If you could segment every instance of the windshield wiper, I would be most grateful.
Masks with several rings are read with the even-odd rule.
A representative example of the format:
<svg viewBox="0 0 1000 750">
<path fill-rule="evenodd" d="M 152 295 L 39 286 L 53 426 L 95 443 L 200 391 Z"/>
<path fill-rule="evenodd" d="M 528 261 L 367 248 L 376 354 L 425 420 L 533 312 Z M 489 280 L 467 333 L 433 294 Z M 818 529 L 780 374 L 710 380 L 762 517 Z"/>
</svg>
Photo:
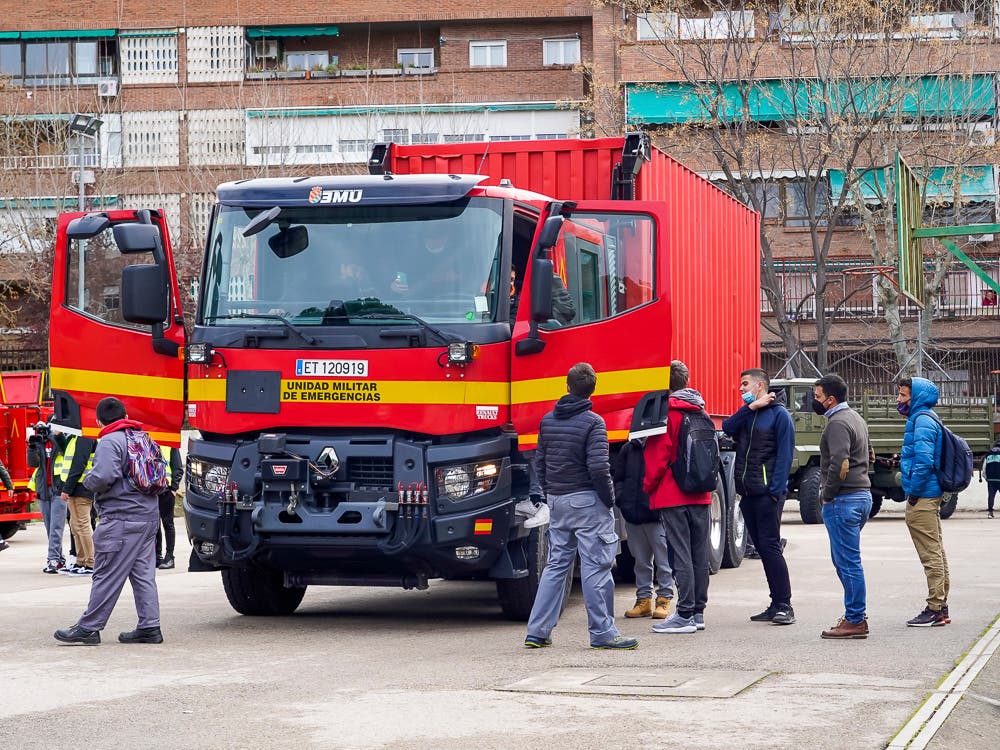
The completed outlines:
<svg viewBox="0 0 1000 750">
<path fill-rule="evenodd" d="M 369 313 L 349 316 L 354 319 L 395 320 L 405 319 L 413 321 L 417 323 L 425 329 L 433 333 L 443 340 L 445 344 L 456 343 L 460 343 L 465 340 L 455 335 L 445 331 L 429 323 L 416 315 L 400 312 L 396 313 Z"/>
<path fill-rule="evenodd" d="M 236 319 L 256 319 L 273 320 L 279 322 L 288 330 L 293 332 L 308 344 L 313 345 L 317 343 L 316 339 L 309 335 L 280 315 L 272 314 L 239 313 L 235 314 L 231 314 L 211 316 L 206 316 L 203 321 L 208 322 L 219 320 Z"/>
</svg>

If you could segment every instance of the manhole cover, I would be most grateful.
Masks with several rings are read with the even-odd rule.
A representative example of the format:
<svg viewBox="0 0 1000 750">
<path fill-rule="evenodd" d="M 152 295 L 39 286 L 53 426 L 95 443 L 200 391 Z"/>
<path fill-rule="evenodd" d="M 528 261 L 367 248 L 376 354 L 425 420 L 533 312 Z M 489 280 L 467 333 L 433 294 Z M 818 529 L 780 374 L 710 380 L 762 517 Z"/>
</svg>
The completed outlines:
<svg viewBox="0 0 1000 750">
<path fill-rule="evenodd" d="M 731 698 L 771 673 L 764 671 L 690 670 L 673 670 L 656 673 L 645 671 L 572 668 L 565 668 L 547 671 L 512 684 L 497 688 L 504 691 L 643 696 L 654 697 L 694 697 Z"/>
</svg>

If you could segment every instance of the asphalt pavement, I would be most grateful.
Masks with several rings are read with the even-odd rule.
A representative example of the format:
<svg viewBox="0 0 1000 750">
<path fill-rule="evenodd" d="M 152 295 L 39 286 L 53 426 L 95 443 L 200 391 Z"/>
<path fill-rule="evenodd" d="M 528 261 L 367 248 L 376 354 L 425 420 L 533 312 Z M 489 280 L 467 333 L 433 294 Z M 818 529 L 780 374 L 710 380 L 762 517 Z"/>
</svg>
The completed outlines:
<svg viewBox="0 0 1000 750">
<path fill-rule="evenodd" d="M 157 747 L 405 749 L 685 747 L 690 748 L 885 748 L 897 737 L 895 747 L 994 749 L 1000 741 L 1000 658 L 984 654 L 1000 608 L 1000 578 L 996 571 L 1000 520 L 986 520 L 984 485 L 973 485 L 944 527 L 952 579 L 951 626 L 911 629 L 903 624 L 923 606 L 925 580 L 901 518 L 901 506 L 893 505 L 866 526 L 862 539 L 872 637 L 865 641 L 822 641 L 818 633 L 837 619 L 843 605 L 823 526 L 802 526 L 791 502 L 784 526 L 798 623 L 787 628 L 749 622 L 747 618 L 766 604 L 766 586 L 759 561 L 712 576 L 706 631 L 690 635 L 653 635 L 649 619 L 618 621 L 623 634 L 640 638 L 638 651 L 617 653 L 588 650 L 582 597 L 576 587 L 549 649 L 523 650 L 524 625 L 501 620 L 492 585 L 464 582 L 434 582 L 428 591 L 312 587 L 296 615 L 284 618 L 246 618 L 230 610 L 217 574 L 165 571 L 158 575 L 165 641 L 163 645 L 119 645 L 115 635 L 136 625 L 128 586 L 98 648 L 59 646 L 51 633 L 74 622 L 87 600 L 88 579 L 42 574 L 45 535 L 38 523 L 13 538 L 10 550 L 0 553 L 0 746 L 27 750 L 72 747 Z M 752 684 L 727 698 L 597 695 L 507 691 L 519 682 L 580 670 L 636 676 L 634 682 L 667 686 L 687 675 L 751 674 Z M 633 603 L 634 589 L 619 584 L 615 609 L 620 613 Z M 180 526 L 177 559 L 188 555 Z M 955 709 L 928 713 L 938 703 Z"/>
</svg>

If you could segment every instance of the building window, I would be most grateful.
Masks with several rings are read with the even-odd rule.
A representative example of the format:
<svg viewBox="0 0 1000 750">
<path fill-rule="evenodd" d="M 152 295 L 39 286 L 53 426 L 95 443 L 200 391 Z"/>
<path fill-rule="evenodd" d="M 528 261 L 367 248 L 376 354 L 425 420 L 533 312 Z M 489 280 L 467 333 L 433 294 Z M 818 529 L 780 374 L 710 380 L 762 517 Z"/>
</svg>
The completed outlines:
<svg viewBox="0 0 1000 750">
<path fill-rule="evenodd" d="M 418 48 L 413 49 L 399 49 L 397 52 L 397 62 L 405 68 L 414 68 L 429 69 L 434 67 L 434 52 L 432 48 Z"/>
<path fill-rule="evenodd" d="M 338 148 L 342 154 L 357 153 L 369 153 L 372 145 L 371 141 L 364 139 L 341 139 L 338 143 Z"/>
<path fill-rule="evenodd" d="M 573 65 L 580 62 L 580 39 L 549 39 L 543 40 L 543 64 L 547 66 L 552 65 Z"/>
<path fill-rule="evenodd" d="M 676 39 L 678 34 L 678 26 L 679 18 L 677 13 L 642 13 L 637 15 L 637 41 L 661 41 L 667 39 Z"/>
<path fill-rule="evenodd" d="M 402 145 L 409 145 L 411 141 L 410 140 L 409 129 L 399 128 L 393 129 L 383 129 L 382 134 L 382 138 L 384 142 L 390 142 Z"/>
<path fill-rule="evenodd" d="M 285 63 L 288 70 L 303 70 L 323 69 L 330 63 L 328 51 L 307 51 L 305 52 L 290 52 L 286 54 Z"/>
<path fill-rule="evenodd" d="M 471 67 L 507 67 L 507 41 L 472 41 L 469 46 Z"/>
<path fill-rule="evenodd" d="M 0 76 L 10 78 L 14 84 L 35 86 L 58 85 L 67 85 L 80 79 L 94 78 L 98 77 L 98 61 L 105 58 L 99 51 L 99 43 L 95 41 L 32 41 L 28 42 L 13 42 L 0 44 Z M 105 56 L 113 42 L 102 42 Z"/>
<path fill-rule="evenodd" d="M 120 36 L 122 83 L 133 84 L 177 83 L 178 75 L 178 43 L 176 30 L 154 30 L 123 31 Z"/>
<path fill-rule="evenodd" d="M 432 144 L 436 144 L 440 142 L 440 133 L 415 133 L 411 135 L 411 144 L 415 145 Z"/>
<path fill-rule="evenodd" d="M 485 140 L 485 133 L 476 133 L 474 134 L 448 134 L 444 135 L 443 140 L 444 143 L 453 143 L 476 142 Z"/>
</svg>

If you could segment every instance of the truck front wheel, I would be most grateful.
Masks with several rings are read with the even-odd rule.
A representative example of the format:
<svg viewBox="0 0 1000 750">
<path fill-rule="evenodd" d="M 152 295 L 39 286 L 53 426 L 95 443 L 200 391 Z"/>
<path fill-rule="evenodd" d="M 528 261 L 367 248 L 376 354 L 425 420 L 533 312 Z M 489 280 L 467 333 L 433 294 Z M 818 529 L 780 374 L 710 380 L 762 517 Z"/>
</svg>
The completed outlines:
<svg viewBox="0 0 1000 750">
<path fill-rule="evenodd" d="M 799 507 L 801 520 L 806 524 L 818 524 L 823 522 L 822 515 L 822 501 L 820 493 L 821 473 L 819 466 L 812 465 L 805 467 L 802 471 L 802 476 L 799 483 L 798 494 Z"/>
<path fill-rule="evenodd" d="M 547 526 L 533 528 L 525 540 L 528 575 L 522 578 L 496 581 L 496 588 L 501 609 L 505 617 L 512 620 L 526 622 L 529 618 L 542 574 L 547 562 L 548 550 Z M 572 588 L 575 563 L 570 567 L 565 584 L 562 606 L 564 609 Z"/>
<path fill-rule="evenodd" d="M 252 616 L 283 616 L 292 614 L 302 601 L 306 587 L 284 587 L 283 582 L 283 575 L 277 571 L 255 568 L 232 568 L 222 569 L 222 579 L 225 592 L 232 607 L 240 614 Z"/>
<path fill-rule="evenodd" d="M 11 522 L 0 522 L 0 539 L 6 540 L 13 536 L 20 528 L 19 522 L 13 521 Z"/>
</svg>

